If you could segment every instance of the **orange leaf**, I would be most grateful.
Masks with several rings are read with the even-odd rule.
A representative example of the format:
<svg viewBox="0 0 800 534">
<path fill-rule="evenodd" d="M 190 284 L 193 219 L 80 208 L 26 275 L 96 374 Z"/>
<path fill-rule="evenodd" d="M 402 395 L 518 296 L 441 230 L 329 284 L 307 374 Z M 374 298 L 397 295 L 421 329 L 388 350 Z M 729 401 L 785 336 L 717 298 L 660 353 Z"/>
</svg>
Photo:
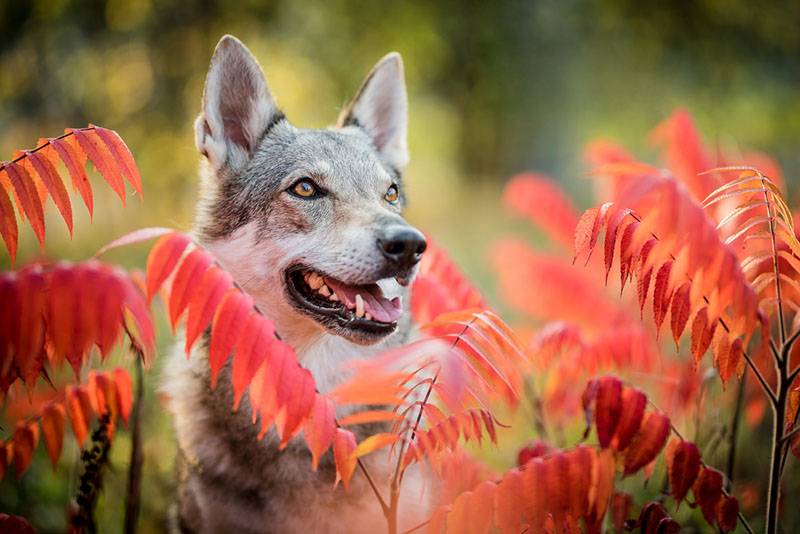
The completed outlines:
<svg viewBox="0 0 800 534">
<path fill-rule="evenodd" d="M 43 210 L 43 205 L 39 199 L 35 184 L 29 174 L 21 165 L 11 162 L 6 162 L 3 168 L 6 172 L 17 198 L 18 198 L 23 212 L 28 219 L 41 246 L 44 247 L 45 225 Z"/>
<path fill-rule="evenodd" d="M 699 309 L 696 314 L 692 324 L 691 343 L 691 350 L 693 357 L 695 367 L 702 358 L 712 341 L 716 327 L 716 321 L 709 325 L 709 320 L 706 307 Z"/>
<path fill-rule="evenodd" d="M 283 402 L 284 410 L 276 422 L 278 433 L 281 438 L 280 448 L 285 447 L 291 439 L 301 428 L 303 422 L 313 408 L 316 396 L 314 379 L 309 371 L 299 366 L 294 358 L 287 358 L 284 367 L 284 373 L 280 380 L 280 389 L 285 390 L 285 394 L 279 393 L 279 403 L 283 396 L 287 400 Z M 283 342 L 273 339 L 272 349 L 283 350 L 287 347 Z"/>
<path fill-rule="evenodd" d="M 182 255 L 184 251 L 191 241 L 186 234 L 175 232 L 161 237 L 151 250 L 147 260 L 146 274 L 147 284 L 147 297 L 149 302 L 164 282 L 171 274 Z"/>
<path fill-rule="evenodd" d="M 673 293 L 671 308 L 671 331 L 677 348 L 681 336 L 687 323 L 691 312 L 690 295 L 691 287 L 689 283 L 685 283 Z"/>
<path fill-rule="evenodd" d="M 340 418 L 339 421 L 340 425 L 343 426 L 357 425 L 369 423 L 395 421 L 401 419 L 401 416 L 395 412 L 387 410 L 365 410 Z"/>
<path fill-rule="evenodd" d="M 679 504 L 685 497 L 688 491 L 694 483 L 700 471 L 700 453 L 696 445 L 693 443 L 681 440 L 674 440 L 668 447 L 665 457 L 668 474 L 670 482 L 670 493 Z"/>
<path fill-rule="evenodd" d="M 518 534 L 520 525 L 522 524 L 522 512 L 524 508 L 524 500 L 526 496 L 524 492 L 523 479 L 522 473 L 516 469 L 511 469 L 505 473 L 494 494 L 494 521 L 502 534 Z"/>
<path fill-rule="evenodd" d="M 88 392 L 83 386 L 75 386 L 69 385 L 66 389 L 66 404 L 74 434 L 78 444 L 82 446 L 88 434 L 89 424 L 91 416 L 91 404 Z"/>
<path fill-rule="evenodd" d="M 79 193 L 86 207 L 91 218 L 93 211 L 93 195 L 90 183 L 82 163 L 73 146 L 61 139 L 50 139 L 50 145 L 66 167 L 72 180 L 73 186 Z"/>
<path fill-rule="evenodd" d="M 669 309 L 670 300 L 672 295 L 669 291 L 669 280 L 673 262 L 670 260 L 661 265 L 656 274 L 655 283 L 653 293 L 653 308 L 654 318 L 657 334 Z"/>
<path fill-rule="evenodd" d="M 142 195 L 142 180 L 134 159 L 128 148 L 117 133 L 117 132 L 90 124 L 90 127 L 94 127 L 97 136 L 103 141 L 113 157 L 118 168 L 121 169 L 136 192 Z"/>
<path fill-rule="evenodd" d="M 357 458 L 364 456 L 394 443 L 398 441 L 399 437 L 398 435 L 391 433 L 378 433 L 372 435 L 361 441 L 353 451 L 353 455 Z"/>
<path fill-rule="evenodd" d="M 625 452 L 624 466 L 624 472 L 626 476 L 635 472 L 649 464 L 657 455 L 665 445 L 670 429 L 670 419 L 663 415 L 653 412 L 647 412 L 644 417 L 640 429 Z"/>
<path fill-rule="evenodd" d="M 9 252 L 11 265 L 13 266 L 16 255 L 18 239 L 18 229 L 15 212 L 10 199 L 6 191 L 0 181 L 0 234 Z M 0 173 L 4 170 L 4 166 L 0 164 Z"/>
<path fill-rule="evenodd" d="M 46 448 L 51 461 L 53 470 L 55 471 L 62 450 L 65 427 L 65 410 L 63 405 L 59 403 L 52 403 L 45 407 L 42 413 L 41 420 L 41 425 Z"/>
<path fill-rule="evenodd" d="M 210 342 L 209 357 L 208 355 L 211 375 L 211 387 L 216 388 L 218 374 L 230 356 L 233 349 L 240 337 L 247 321 L 248 315 L 252 312 L 253 304 L 252 298 L 233 287 L 226 294 L 217 308 L 213 318 Z"/>
<path fill-rule="evenodd" d="M 123 369 L 118 367 L 113 370 L 113 379 L 116 389 L 116 398 L 118 402 L 120 415 L 127 427 L 132 408 L 133 398 L 133 387 L 130 375 Z"/>
<path fill-rule="evenodd" d="M 333 446 L 335 465 L 336 463 L 336 478 L 334 486 L 338 485 L 340 480 L 343 484 L 346 490 L 349 488 L 349 482 L 355 469 L 357 463 L 357 459 L 353 453 L 356 447 L 356 440 L 355 435 L 351 432 L 341 428 L 337 428 L 334 435 Z"/>
<path fill-rule="evenodd" d="M 314 404 L 309 418 L 306 420 L 304 428 L 304 438 L 312 455 L 312 469 L 316 471 L 321 456 L 326 452 L 333 442 L 336 427 L 335 420 L 334 406 L 332 402 L 322 395 L 316 394 L 314 400 Z"/>
<path fill-rule="evenodd" d="M 67 191 L 61 179 L 50 161 L 42 153 L 36 152 L 24 152 L 39 177 L 44 184 L 66 224 L 72 237 L 73 224 L 71 202 Z"/>
<path fill-rule="evenodd" d="M 67 129 L 66 131 L 73 134 L 77 142 L 77 146 L 83 151 L 101 175 L 107 182 L 118 196 L 124 206 L 126 198 L 125 188 L 121 174 L 108 150 L 93 130 L 71 129 Z"/>
<path fill-rule="evenodd" d="M 26 423 L 18 420 L 13 437 L 13 454 L 17 480 L 21 477 L 28 468 L 39 439 L 39 425 L 35 422 Z"/>
<path fill-rule="evenodd" d="M 729 379 L 736 373 L 742 358 L 742 338 L 737 338 L 729 345 L 727 350 L 720 352 L 716 361 L 720 376 L 724 388 Z"/>
</svg>

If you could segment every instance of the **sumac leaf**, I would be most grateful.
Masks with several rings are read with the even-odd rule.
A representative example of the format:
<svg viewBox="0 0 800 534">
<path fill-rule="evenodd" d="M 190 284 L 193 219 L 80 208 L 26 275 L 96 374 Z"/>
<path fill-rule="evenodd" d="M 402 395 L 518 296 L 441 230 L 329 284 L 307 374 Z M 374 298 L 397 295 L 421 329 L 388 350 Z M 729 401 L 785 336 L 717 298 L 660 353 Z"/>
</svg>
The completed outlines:
<svg viewBox="0 0 800 534">
<path fill-rule="evenodd" d="M 624 461 L 624 475 L 629 475 L 648 465 L 657 455 L 665 445 L 670 429 L 670 419 L 663 415 L 653 412 L 647 412 L 644 417 L 640 429 L 625 452 Z"/>
<path fill-rule="evenodd" d="M 675 440 L 668 446 L 665 458 L 670 484 L 670 493 L 679 504 L 682 501 L 694 483 L 700 471 L 700 454 L 699 450 L 695 444 L 691 442 L 680 440 Z"/>
</svg>

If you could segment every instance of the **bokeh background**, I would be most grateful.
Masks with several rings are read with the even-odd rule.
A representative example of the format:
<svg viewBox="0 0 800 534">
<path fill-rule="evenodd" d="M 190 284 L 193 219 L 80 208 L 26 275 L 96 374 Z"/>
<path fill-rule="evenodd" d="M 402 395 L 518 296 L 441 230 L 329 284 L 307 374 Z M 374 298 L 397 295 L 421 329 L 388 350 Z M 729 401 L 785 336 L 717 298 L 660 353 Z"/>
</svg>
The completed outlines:
<svg viewBox="0 0 800 534">
<path fill-rule="evenodd" d="M 23 229 L 19 263 L 39 258 L 86 258 L 105 243 L 131 229 L 155 224 L 190 229 L 196 197 L 198 156 L 193 145 L 192 122 L 199 109 L 203 80 L 213 47 L 222 34 L 231 33 L 243 40 L 263 64 L 272 90 L 289 119 L 299 126 L 322 127 L 332 123 L 375 60 L 392 49 L 404 56 L 410 101 L 409 218 L 444 245 L 493 300 L 496 285 L 486 259 L 488 243 L 501 232 L 525 232 L 500 208 L 502 183 L 518 171 L 534 170 L 551 175 L 584 206 L 590 201 L 581 151 L 587 142 L 600 136 L 617 140 L 645 158 L 654 153 L 647 132 L 679 105 L 692 112 L 709 145 L 744 146 L 774 155 L 783 167 L 793 201 L 800 166 L 800 3 L 772 2 L 769 8 L 744 0 L 709 0 L 678 2 L 560 0 L 500 2 L 372 2 L 345 0 L 242 1 L 134 0 L 4 0 L 0 2 L 0 158 L 8 160 L 15 149 L 33 147 L 37 139 L 92 122 L 118 131 L 133 150 L 145 181 L 145 202 L 134 198 L 122 209 L 106 187 L 96 187 L 95 224 L 79 216 L 73 241 L 52 213 L 47 249 L 40 252 L 29 229 Z M 75 447 L 71 443 L 56 475 L 40 460 L 19 484 L 6 480 L 0 486 L 0 508 L 32 517 L 43 532 L 63 530 L 64 504 L 73 492 Z M 156 398 L 157 371 L 149 374 L 143 527 L 158 532 L 172 493 L 171 467 L 174 454 L 169 422 Z M 98 514 L 110 533 L 120 524 L 129 443 L 123 432 L 113 446 L 112 468 Z M 146 247 L 111 256 L 111 260 L 130 266 L 143 266 Z M 169 347 L 168 329 L 161 328 L 161 348 Z"/>
</svg>

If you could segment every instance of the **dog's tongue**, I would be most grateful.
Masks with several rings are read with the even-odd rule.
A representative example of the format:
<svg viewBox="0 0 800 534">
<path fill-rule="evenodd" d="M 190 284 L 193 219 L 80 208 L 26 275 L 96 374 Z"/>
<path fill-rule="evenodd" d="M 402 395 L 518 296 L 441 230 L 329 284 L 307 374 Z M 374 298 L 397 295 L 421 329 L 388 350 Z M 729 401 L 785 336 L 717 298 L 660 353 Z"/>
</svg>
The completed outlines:
<svg viewBox="0 0 800 534">
<path fill-rule="evenodd" d="M 356 295 L 360 294 L 363 300 L 365 311 L 369 313 L 375 321 L 386 323 L 392 323 L 398 320 L 402 314 L 402 306 L 399 296 L 391 300 L 384 297 L 380 288 L 376 284 L 372 284 L 361 286 L 349 286 L 333 279 L 325 278 L 325 282 L 334 292 L 345 306 L 350 309 L 356 308 Z"/>
</svg>

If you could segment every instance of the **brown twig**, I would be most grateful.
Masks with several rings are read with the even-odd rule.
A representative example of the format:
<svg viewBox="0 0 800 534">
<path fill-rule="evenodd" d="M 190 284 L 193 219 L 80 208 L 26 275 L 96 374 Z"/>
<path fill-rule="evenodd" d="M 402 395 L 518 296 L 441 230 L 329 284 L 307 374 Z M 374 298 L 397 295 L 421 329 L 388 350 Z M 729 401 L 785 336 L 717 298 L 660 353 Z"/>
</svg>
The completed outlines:
<svg viewBox="0 0 800 534">
<path fill-rule="evenodd" d="M 133 346 L 134 352 L 139 352 L 136 364 L 136 390 L 132 413 L 131 442 L 131 449 L 125 505 L 124 530 L 125 534 L 133 534 L 137 531 L 138 521 L 141 505 L 141 488 L 142 466 L 144 461 L 141 440 L 141 433 L 144 387 L 143 383 L 142 354 Z"/>
</svg>

